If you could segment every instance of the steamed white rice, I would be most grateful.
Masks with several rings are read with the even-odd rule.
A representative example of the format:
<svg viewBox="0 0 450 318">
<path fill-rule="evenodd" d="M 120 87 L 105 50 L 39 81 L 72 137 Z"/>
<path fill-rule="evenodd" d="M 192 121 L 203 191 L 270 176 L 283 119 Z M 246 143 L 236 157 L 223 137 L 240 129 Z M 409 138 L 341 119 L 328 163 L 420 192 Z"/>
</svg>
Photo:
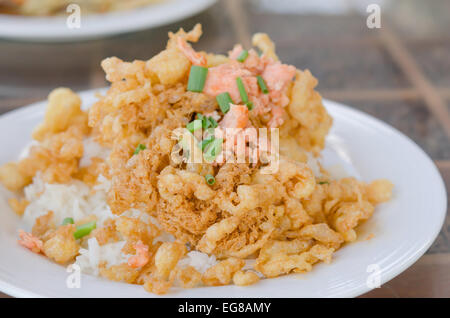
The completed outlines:
<svg viewBox="0 0 450 318">
<path fill-rule="evenodd" d="M 32 228 L 36 218 L 46 214 L 53 210 L 54 216 L 53 220 L 54 224 L 61 224 L 64 218 L 71 217 L 76 222 L 83 219 L 92 214 L 97 217 L 98 226 L 101 226 L 106 219 L 114 217 L 106 201 L 106 192 L 109 188 L 109 181 L 105 178 L 100 178 L 101 183 L 95 187 L 93 194 L 89 187 L 81 181 L 75 180 L 68 184 L 48 184 L 43 182 L 38 173 L 33 180 L 33 183 L 24 189 L 25 197 L 30 203 L 25 210 L 23 217 L 25 226 L 28 231 Z"/>
<path fill-rule="evenodd" d="M 83 146 L 84 154 L 82 158 L 80 159 L 79 166 L 82 167 L 87 167 L 91 165 L 91 160 L 94 156 L 95 157 L 103 159 L 107 159 L 110 153 L 109 149 L 101 146 L 101 145 L 96 142 L 95 142 L 93 137 L 88 137 L 83 140 Z"/>
<path fill-rule="evenodd" d="M 75 264 L 79 265 L 83 273 L 94 275 L 98 275 L 99 271 L 98 267 L 100 263 L 105 262 L 107 267 L 121 264 L 127 262 L 129 255 L 125 255 L 121 250 L 125 244 L 125 241 L 121 241 L 113 243 L 106 244 L 101 246 L 98 243 L 96 238 L 90 238 L 88 241 L 88 247 L 80 249 L 80 255 L 76 257 Z"/>
<path fill-rule="evenodd" d="M 193 266 L 198 272 L 203 273 L 209 268 L 217 264 L 217 261 L 214 255 L 208 256 L 210 255 L 197 251 L 190 251 L 184 258 L 179 261 L 178 265 L 182 267 Z"/>
</svg>

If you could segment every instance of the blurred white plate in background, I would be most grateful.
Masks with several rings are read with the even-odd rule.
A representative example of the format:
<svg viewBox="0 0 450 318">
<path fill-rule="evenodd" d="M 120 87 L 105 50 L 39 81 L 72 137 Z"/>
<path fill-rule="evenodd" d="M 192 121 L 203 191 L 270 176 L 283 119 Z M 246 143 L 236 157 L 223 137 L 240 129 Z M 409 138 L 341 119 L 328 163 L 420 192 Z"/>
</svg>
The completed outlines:
<svg viewBox="0 0 450 318">
<path fill-rule="evenodd" d="M 146 29 L 171 23 L 193 15 L 204 10 L 216 2 L 216 0 L 167 0 L 163 2 L 129 10 L 100 14 L 81 15 L 81 27 L 72 29 L 68 28 L 67 23 L 68 14 L 58 16 L 42 17 L 24 16 L 0 14 L 0 37 L 12 39 L 31 41 L 70 41 L 94 38 Z"/>
<path fill-rule="evenodd" d="M 325 100 L 324 104 L 334 119 L 333 127 L 328 137 L 323 160 L 325 167 L 338 164 L 347 173 L 368 181 L 380 178 L 389 178 L 395 186 L 392 200 L 377 207 L 373 217 L 359 228 L 359 238 L 357 242 L 345 246 L 335 253 L 331 265 L 319 264 L 306 274 L 294 274 L 272 279 L 265 279 L 254 285 L 246 287 L 230 286 L 171 290 L 167 297 L 352 297 L 368 292 L 372 287 L 366 283 L 379 268 L 379 277 L 382 284 L 404 271 L 426 252 L 440 231 L 446 214 L 447 199 L 444 183 L 435 165 L 417 145 L 398 131 L 371 116 L 334 102 Z M 0 193 L 0 291 L 19 297 L 160 297 L 146 292 L 141 286 L 119 283 L 83 274 L 80 289 L 70 289 L 65 286 L 68 275 L 64 267 L 53 263 L 44 257 L 30 252 L 17 244 L 17 231 L 20 225 L 20 218 L 7 206 L 5 194 Z M 16 159 L 24 146 L 29 143 L 32 130 L 43 118 L 46 102 L 41 102 L 0 116 L 0 164 Z M 86 109 L 96 101 L 95 91 L 88 91 L 80 94 Z M 365 239 L 371 234 L 375 236 L 369 240 Z"/>
</svg>

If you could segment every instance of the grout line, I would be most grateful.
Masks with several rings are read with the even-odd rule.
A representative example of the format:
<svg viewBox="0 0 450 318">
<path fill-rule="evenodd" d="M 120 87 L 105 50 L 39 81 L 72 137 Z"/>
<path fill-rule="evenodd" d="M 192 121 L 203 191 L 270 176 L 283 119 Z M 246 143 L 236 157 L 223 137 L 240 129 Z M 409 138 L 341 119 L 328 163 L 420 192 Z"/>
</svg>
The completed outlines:
<svg viewBox="0 0 450 318">
<path fill-rule="evenodd" d="M 436 166 L 440 169 L 450 169 L 450 160 L 435 160 L 435 162 Z"/>
<path fill-rule="evenodd" d="M 420 92 L 413 88 L 389 89 L 379 88 L 381 89 L 357 89 L 353 90 L 347 89 L 342 90 L 332 89 L 319 89 L 320 93 L 326 98 L 333 99 L 355 101 L 377 101 L 381 102 L 386 101 L 409 100 L 416 100 L 421 98 Z M 446 100 L 450 100 L 450 89 L 444 88 L 436 88 L 437 91 L 442 98 Z"/>
<path fill-rule="evenodd" d="M 245 9 L 243 6 L 243 1 L 239 0 L 229 0 L 221 2 L 224 6 L 232 22 L 232 26 L 234 30 L 235 36 L 240 44 L 241 43 L 244 47 L 251 47 L 251 35 L 248 28 L 247 21 L 248 19 L 244 13 Z"/>
<path fill-rule="evenodd" d="M 356 90 L 320 90 L 321 93 L 325 98 L 349 101 L 376 101 L 409 100 L 415 100 L 420 98 L 420 93 L 413 89 L 396 89 L 392 90 L 390 89 L 362 90 L 358 89 Z"/>
<path fill-rule="evenodd" d="M 309 47 L 322 47 L 359 46 L 376 45 L 380 43 L 380 39 L 378 36 L 366 35 L 364 37 L 358 38 L 345 34 L 338 38 L 325 35 L 320 37 L 315 37 L 305 34 L 301 39 L 302 45 Z M 450 41 L 450 37 L 435 37 L 437 38 L 415 39 L 403 39 L 403 43 L 409 47 L 410 46 L 416 47 L 446 45 Z M 295 36 L 287 37 L 277 40 L 277 45 L 284 45 L 292 43 L 293 40 L 298 40 L 298 37 Z"/>
<path fill-rule="evenodd" d="M 362 38 L 357 38 L 349 36 L 343 36 L 338 39 L 335 37 L 330 37 L 324 36 L 319 38 L 317 37 L 311 37 L 307 35 L 301 37 L 302 48 L 329 48 L 354 47 L 359 47 L 376 46 L 380 44 L 380 40 L 379 37 L 370 35 L 366 37 Z M 299 41 L 299 37 L 296 35 L 289 37 L 289 34 L 285 37 L 276 41 L 276 46 L 279 47 L 291 45 L 296 43 L 296 41 Z"/>
<path fill-rule="evenodd" d="M 441 124 L 450 139 L 450 114 L 444 101 L 437 90 L 423 74 L 411 55 L 397 37 L 385 26 L 381 30 L 381 40 L 387 50 L 403 71 L 407 77 L 422 96 L 426 104 Z"/>
</svg>

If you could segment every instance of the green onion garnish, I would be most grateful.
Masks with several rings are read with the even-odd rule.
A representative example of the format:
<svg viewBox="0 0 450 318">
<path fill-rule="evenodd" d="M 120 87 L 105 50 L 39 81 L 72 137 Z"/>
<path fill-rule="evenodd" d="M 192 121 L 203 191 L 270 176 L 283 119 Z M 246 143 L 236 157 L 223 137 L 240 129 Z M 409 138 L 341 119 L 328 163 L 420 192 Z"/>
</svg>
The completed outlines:
<svg viewBox="0 0 450 318">
<path fill-rule="evenodd" d="M 244 62 L 248 56 L 249 55 L 247 50 L 243 50 L 237 58 L 238 61 L 240 62 Z"/>
<path fill-rule="evenodd" d="M 330 184 L 329 183 L 328 181 L 322 181 L 317 183 L 320 185 L 326 184 Z"/>
<path fill-rule="evenodd" d="M 200 144 L 200 146 L 202 150 L 203 152 L 207 146 L 212 142 L 214 141 L 215 137 L 216 136 L 209 136 L 211 137 L 202 140 Z"/>
<path fill-rule="evenodd" d="M 209 123 L 210 121 L 210 125 L 213 129 L 214 128 L 218 127 L 218 123 L 217 122 L 214 118 L 210 117 L 208 117 Z"/>
<path fill-rule="evenodd" d="M 62 222 L 62 225 L 74 224 L 74 219 L 70 217 L 65 218 Z"/>
<path fill-rule="evenodd" d="M 201 120 L 203 130 L 204 129 L 208 129 L 210 125 L 210 124 L 207 117 L 199 113 L 196 116 L 197 120 Z"/>
<path fill-rule="evenodd" d="M 197 130 L 200 129 L 202 129 L 202 120 L 198 119 L 195 120 L 187 124 L 187 129 L 192 133 Z"/>
<path fill-rule="evenodd" d="M 146 146 L 142 144 L 139 144 L 135 150 L 133 154 L 136 155 L 141 151 L 146 149 Z"/>
<path fill-rule="evenodd" d="M 214 176 L 213 176 L 209 174 L 207 174 L 206 176 L 205 174 L 205 179 L 208 185 L 213 185 L 215 182 L 216 181 Z"/>
<path fill-rule="evenodd" d="M 207 129 L 213 127 L 211 128 L 216 128 L 218 125 L 217 121 L 213 118 L 211 117 L 207 117 L 199 113 L 196 114 L 196 119 L 199 120 L 201 120 L 202 124 L 202 128 L 206 130 Z"/>
<path fill-rule="evenodd" d="M 207 75 L 208 72 L 208 68 L 200 66 L 194 65 L 192 65 L 191 68 L 188 83 L 187 89 L 188 91 L 197 92 L 202 92 L 203 90 Z"/>
<path fill-rule="evenodd" d="M 74 235 L 75 239 L 79 239 L 85 236 L 90 234 L 92 230 L 94 230 L 96 227 L 96 222 L 94 221 L 92 221 L 76 227 L 76 232 L 75 230 Z"/>
<path fill-rule="evenodd" d="M 247 103 L 249 101 L 247 93 L 245 89 L 245 87 L 241 78 L 239 77 L 237 77 L 236 80 L 237 86 L 240 93 L 241 98 L 243 102 L 243 103 Z"/>
<path fill-rule="evenodd" d="M 248 109 L 248 110 L 252 110 L 254 106 L 253 102 L 249 101 L 246 103 L 246 105 Z"/>
<path fill-rule="evenodd" d="M 221 110 L 224 114 L 228 112 L 230 108 L 230 103 L 234 103 L 233 102 L 229 93 L 227 92 L 225 92 L 216 96 L 216 99 L 219 105 Z"/>
<path fill-rule="evenodd" d="M 215 139 L 210 143 L 206 146 L 206 149 L 204 153 L 204 159 L 208 162 L 213 162 L 220 153 L 222 151 L 222 147 L 223 139 L 219 138 L 217 139 Z"/>
<path fill-rule="evenodd" d="M 269 92 L 269 91 L 263 78 L 261 77 L 263 76 L 257 76 L 257 81 L 259 86 L 261 90 L 264 94 L 268 94 Z"/>
</svg>

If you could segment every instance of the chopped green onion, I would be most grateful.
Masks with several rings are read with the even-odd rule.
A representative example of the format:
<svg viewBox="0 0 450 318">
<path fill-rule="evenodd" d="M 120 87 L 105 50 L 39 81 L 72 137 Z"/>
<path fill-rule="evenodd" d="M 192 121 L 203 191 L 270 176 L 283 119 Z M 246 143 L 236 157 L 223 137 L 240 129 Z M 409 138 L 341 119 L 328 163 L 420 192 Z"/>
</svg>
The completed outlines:
<svg viewBox="0 0 450 318">
<path fill-rule="evenodd" d="M 209 174 L 207 174 L 206 176 L 205 174 L 205 179 L 208 185 L 213 185 L 215 182 L 216 181 L 214 176 L 213 176 Z"/>
<path fill-rule="evenodd" d="M 269 92 L 269 91 L 263 78 L 261 77 L 263 76 L 257 76 L 257 80 L 258 84 L 261 89 L 261 90 L 264 94 L 268 94 Z"/>
<path fill-rule="evenodd" d="M 252 110 L 254 106 L 253 102 L 249 101 L 246 103 L 246 105 L 248 109 L 248 110 Z"/>
<path fill-rule="evenodd" d="M 202 120 L 203 121 L 205 117 L 205 116 L 200 113 L 197 113 L 196 115 L 196 119 Z"/>
<path fill-rule="evenodd" d="M 133 154 L 136 155 L 141 151 L 146 149 L 146 146 L 142 144 L 139 144 L 135 150 Z"/>
<path fill-rule="evenodd" d="M 96 222 L 94 221 L 92 221 L 76 227 L 76 232 L 75 230 L 74 235 L 75 239 L 79 239 L 85 236 L 90 234 L 92 230 L 94 230 L 96 227 Z"/>
<path fill-rule="evenodd" d="M 197 130 L 200 129 L 202 129 L 202 120 L 198 119 L 195 120 L 187 124 L 187 129 L 192 133 Z"/>
<path fill-rule="evenodd" d="M 218 123 L 217 122 L 214 118 L 210 117 L 208 117 L 208 119 L 210 123 L 212 128 L 214 128 L 218 127 Z"/>
<path fill-rule="evenodd" d="M 188 83 L 187 89 L 188 91 L 197 92 L 202 92 L 203 90 L 207 75 L 208 72 L 208 68 L 200 66 L 194 65 L 192 65 L 191 68 Z"/>
<path fill-rule="evenodd" d="M 199 113 L 195 116 L 197 120 L 201 120 L 202 124 L 202 128 L 206 130 L 207 129 L 211 127 L 215 129 L 218 125 L 217 121 L 215 119 L 211 117 L 207 117 Z"/>
<path fill-rule="evenodd" d="M 320 185 L 326 184 L 330 184 L 329 183 L 328 181 L 322 181 L 317 183 Z"/>
<path fill-rule="evenodd" d="M 200 146 L 202 150 L 203 152 L 207 146 L 212 142 L 213 142 L 215 138 L 214 136 L 209 136 L 211 137 L 202 140 L 200 144 Z"/>
<path fill-rule="evenodd" d="M 241 98 L 243 102 L 243 103 L 247 103 L 249 101 L 247 93 L 245 89 L 245 87 L 241 78 L 242 77 L 237 77 L 236 80 L 237 86 L 240 93 Z"/>
<path fill-rule="evenodd" d="M 74 224 L 74 219 L 70 217 L 65 218 L 62 222 L 62 225 Z"/>
<path fill-rule="evenodd" d="M 227 92 L 225 92 L 216 96 L 216 99 L 219 105 L 221 110 L 224 114 L 228 112 L 230 108 L 230 103 L 234 103 L 233 102 L 229 93 Z"/>
<path fill-rule="evenodd" d="M 204 118 L 202 121 L 202 128 L 205 129 L 205 130 L 210 128 L 211 124 L 208 118 Z"/>
<path fill-rule="evenodd" d="M 206 149 L 204 153 L 204 159 L 208 162 L 213 162 L 222 150 L 222 147 L 223 139 L 219 138 L 215 139 L 206 147 Z"/>
<path fill-rule="evenodd" d="M 244 62 L 248 56 L 249 55 L 247 50 L 243 50 L 237 58 L 238 61 L 240 62 Z"/>
<path fill-rule="evenodd" d="M 201 120 L 203 130 L 204 129 L 208 129 L 210 125 L 210 123 L 207 117 L 199 113 L 196 115 L 196 119 L 199 120 Z"/>
<path fill-rule="evenodd" d="M 190 141 L 191 139 L 183 135 L 181 139 L 179 140 L 179 144 L 181 147 L 183 151 L 183 157 L 185 158 L 189 158 L 191 154 L 191 145 Z"/>
</svg>

